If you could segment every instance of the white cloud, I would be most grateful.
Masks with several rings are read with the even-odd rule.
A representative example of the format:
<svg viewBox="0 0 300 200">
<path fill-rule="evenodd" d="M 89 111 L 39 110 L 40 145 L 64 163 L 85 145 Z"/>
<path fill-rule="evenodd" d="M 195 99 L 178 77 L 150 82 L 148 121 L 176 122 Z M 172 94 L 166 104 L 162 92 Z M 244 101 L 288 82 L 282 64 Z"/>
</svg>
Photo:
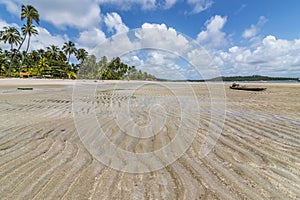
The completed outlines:
<svg viewBox="0 0 300 200">
<path fill-rule="evenodd" d="M 226 35 L 222 30 L 227 20 L 227 17 L 222 17 L 218 15 L 217 15 L 206 21 L 205 26 L 206 24 L 206 30 L 204 31 L 202 31 L 198 34 L 197 39 L 198 42 L 206 47 L 211 48 L 213 47 L 214 48 L 226 45 L 228 43 L 225 37 Z"/>
<path fill-rule="evenodd" d="M 11 0 L 10 3 L 5 4 L 9 10 L 12 13 L 19 16 L 20 14 L 20 10 L 21 4 L 29 4 L 34 6 L 38 10 L 40 15 L 40 19 L 42 19 L 51 23 L 57 27 L 62 28 L 69 27 L 73 27 L 82 29 L 91 27 L 99 23 L 101 19 L 100 10 L 99 4 L 94 1 L 96 0 L 45 0 L 41 1 L 31 0 L 24 0 L 21 2 L 17 0 Z M 9 9 L 11 7 L 18 7 L 17 13 L 14 9 Z"/>
<path fill-rule="evenodd" d="M 4 4 L 5 5 L 7 10 L 11 13 L 18 14 L 20 13 L 20 8 L 14 1 L 10 0 L 0 0 L 0 4 Z"/>
<path fill-rule="evenodd" d="M 116 34 L 119 34 L 123 32 L 128 32 L 129 30 L 129 29 L 123 22 L 121 16 L 114 12 L 112 13 L 107 13 L 104 19 L 105 24 L 110 32 L 114 32 L 114 30 Z"/>
<path fill-rule="evenodd" d="M 202 79 L 206 79 L 220 76 L 220 71 L 213 59 L 209 52 L 204 49 L 198 48 L 196 49 L 194 49 L 188 52 L 187 55 L 189 61 L 193 66 L 198 73 L 200 74 Z"/>
<path fill-rule="evenodd" d="M 76 44 L 78 48 L 84 48 L 88 51 L 90 51 L 95 47 L 100 44 L 106 41 L 106 37 L 104 33 L 104 32 L 99 29 L 95 28 L 93 28 L 88 30 L 80 32 L 79 38 L 76 40 Z"/>
<path fill-rule="evenodd" d="M 178 0 L 165 0 L 164 8 L 167 9 L 172 8 L 170 7 L 174 7 L 172 6 L 177 3 Z"/>
<path fill-rule="evenodd" d="M 141 6 L 142 9 L 145 10 L 153 9 L 157 7 L 156 2 L 156 0 L 125 0 L 119 1 L 121 0 L 96 0 L 101 4 L 111 4 L 119 6 L 117 7 L 123 10 L 130 10 L 134 5 Z"/>
<path fill-rule="evenodd" d="M 182 58 L 178 57 L 179 56 L 173 54 L 170 52 L 152 49 L 144 49 L 135 56 L 139 59 L 135 59 L 136 64 L 138 64 L 137 60 L 139 60 L 139 65 L 135 65 L 137 68 L 147 72 L 156 76 L 157 77 L 167 79 L 188 79 L 187 73 L 188 71 L 187 69 L 182 67 L 178 65 L 178 61 L 182 60 Z M 130 54 L 126 57 L 135 57 Z M 139 57 L 137 57 L 143 54 L 143 58 Z M 123 61 L 123 56 L 122 59 Z"/>
<path fill-rule="evenodd" d="M 100 6 L 107 4 L 110 4 L 119 9 L 128 10 L 133 9 L 131 8 L 139 7 L 143 10 L 150 10 L 163 8 L 164 9 L 168 9 L 174 6 L 174 4 L 178 2 L 178 0 L 166 0 L 162 1 L 156 0 L 122 0 L 124 1 L 116 0 L 48 0 L 39 1 L 33 0 L 25 0 L 21 1 L 17 0 L 0 0 L 0 4 L 4 4 L 9 12 L 17 16 L 21 15 L 20 14 L 20 10 L 21 4 L 30 4 L 34 6 L 38 10 L 40 15 L 40 19 L 48 22 L 61 29 L 64 29 L 69 27 L 74 28 L 81 29 L 89 29 L 94 27 L 101 22 L 101 15 Z M 198 13 L 208 8 L 212 5 L 212 0 L 186 0 L 185 3 L 193 7 L 193 13 Z M 113 17 L 117 20 L 116 16 L 111 16 Z M 119 28 L 125 28 L 124 26 Z"/>
<path fill-rule="evenodd" d="M 55 45 L 61 48 L 64 43 L 65 42 L 69 40 L 68 36 L 66 35 L 53 35 L 46 29 L 41 27 L 37 27 L 37 29 L 39 33 L 38 35 L 34 36 L 31 37 L 31 41 L 30 48 L 31 50 L 35 49 L 44 49 L 50 45 Z"/>
<path fill-rule="evenodd" d="M 262 16 L 256 24 L 252 25 L 244 31 L 243 36 L 245 39 L 249 39 L 252 44 L 255 39 L 255 45 L 247 46 L 233 46 L 226 50 L 215 50 L 228 44 L 226 33 L 222 30 L 227 21 L 227 17 L 217 15 L 213 17 L 205 23 L 206 29 L 200 32 L 197 37 L 197 41 L 212 52 L 214 53 L 213 59 L 215 63 L 210 63 L 209 56 L 195 46 L 191 47 L 190 41 L 182 35 L 178 33 L 175 29 L 164 24 L 156 24 L 144 23 L 140 29 L 130 31 L 129 34 L 121 34 L 128 31 L 128 27 L 124 24 L 122 19 L 118 13 L 107 13 L 101 20 L 99 4 L 106 4 L 110 3 L 123 8 L 129 9 L 133 6 L 139 6 L 143 9 L 154 9 L 160 7 L 166 9 L 170 8 L 179 1 L 177 0 L 165 0 L 163 4 L 159 4 L 154 0 L 130 0 L 122 1 L 114 0 L 110 1 L 106 0 L 47 0 L 41 1 L 25 0 L 21 3 L 34 5 L 39 11 L 41 18 L 61 28 L 66 28 L 71 27 L 80 29 L 78 38 L 74 39 L 78 48 L 81 47 L 86 48 L 90 54 L 94 54 L 99 58 L 104 55 L 110 58 L 129 54 L 131 50 L 148 49 L 157 50 L 153 53 L 147 53 L 145 58 L 135 55 L 127 59 L 134 65 L 139 66 L 146 71 L 154 74 L 164 73 L 166 78 L 169 71 L 173 78 L 182 75 L 186 77 L 194 75 L 196 70 L 183 68 L 175 61 L 179 54 L 185 56 L 197 69 L 202 75 L 209 76 L 215 70 L 214 65 L 218 65 L 223 75 L 232 75 L 236 74 L 247 75 L 256 74 L 278 76 L 299 76 L 300 68 L 300 39 L 296 40 L 290 40 L 278 39 L 272 35 L 262 38 L 259 34 L 261 27 L 266 23 L 267 19 Z M 70 38 L 66 35 L 54 35 L 46 29 L 42 27 L 37 27 L 40 35 L 32 37 L 31 49 L 45 48 L 51 44 L 61 47 Z M 4 4 L 9 12 L 13 13 L 18 17 L 20 14 L 20 1 L 16 0 L 4 1 L 6 0 L 0 0 L 0 3 Z M 194 12 L 198 12 L 211 6 L 212 1 L 207 1 L 185 0 L 190 5 L 195 5 Z M 103 31 L 96 26 L 103 22 L 112 33 L 122 33 L 109 39 L 107 39 Z M 0 19 L 0 30 L 4 26 L 13 25 L 19 29 L 21 28 L 15 24 L 10 24 Z M 4 49 L 9 49 L 8 45 L 1 42 L 0 47 Z M 209 71 L 200 71 L 204 69 Z M 164 50 L 168 55 L 163 53 Z"/>
<path fill-rule="evenodd" d="M 101 4 L 111 4 L 116 6 L 120 9 L 125 10 L 129 10 L 136 6 L 140 6 L 142 10 L 151 10 L 161 8 L 165 9 L 169 9 L 175 5 L 179 0 L 162 0 L 164 1 L 158 0 L 121 0 L 123 1 L 117 0 L 96 0 Z M 210 0 L 185 0 L 185 2 L 193 8 L 191 13 L 194 14 L 199 13 L 211 7 L 214 1 Z"/>
<path fill-rule="evenodd" d="M 140 29 L 132 30 L 128 32 L 130 33 L 125 32 L 113 36 L 104 43 L 96 47 L 95 51 L 102 55 L 106 55 L 109 57 L 114 57 L 122 55 L 132 50 L 145 49 L 149 48 L 169 51 L 175 54 L 179 54 L 183 51 L 189 47 L 189 41 L 183 36 L 177 33 L 175 29 L 169 28 L 164 24 L 156 24 L 144 23 Z"/>
<path fill-rule="evenodd" d="M 6 22 L 0 19 L 0 30 L 3 30 L 4 27 L 12 26 L 20 28 L 16 25 L 14 24 L 9 24 Z M 10 45 L 7 43 L 2 42 L 4 41 L 0 41 L 0 48 L 2 48 L 4 50 L 8 50 L 10 49 Z"/>
<path fill-rule="evenodd" d="M 255 37 L 258 33 L 260 29 L 267 21 L 267 19 L 263 16 L 262 15 L 259 19 L 258 23 L 255 25 L 252 24 L 250 28 L 249 28 L 244 31 L 242 36 L 245 38 L 251 38 Z"/>
<path fill-rule="evenodd" d="M 90 54 L 94 54 L 97 58 L 101 58 L 103 56 L 107 56 L 108 59 L 111 59 L 115 57 L 119 57 L 127 53 L 133 49 L 137 49 L 139 48 L 139 44 L 140 43 L 131 41 L 127 34 L 125 33 L 121 34 L 115 35 L 110 38 L 109 38 L 103 43 L 99 43 L 90 53 Z"/>
<path fill-rule="evenodd" d="M 254 36 L 256 36 L 257 32 L 257 28 L 253 25 L 251 25 L 251 28 L 246 29 L 243 34 L 242 36 L 245 38 L 250 38 Z"/>
<path fill-rule="evenodd" d="M 252 75 L 257 74 L 261 75 L 278 76 L 299 76 L 300 68 L 300 39 L 294 40 L 288 40 L 278 39 L 274 36 L 270 35 L 262 39 L 255 49 L 251 49 L 250 47 L 241 47 L 235 46 L 228 49 L 228 51 L 221 51 L 216 54 L 217 59 L 219 64 L 222 65 L 223 73 L 226 75 L 230 75 L 230 73 L 244 75 Z"/>
<path fill-rule="evenodd" d="M 176 79 L 189 78 L 188 74 L 195 76 L 195 71 L 190 68 L 181 67 L 178 62 L 183 62 L 184 58 L 187 58 L 186 52 L 191 48 L 190 41 L 181 34 L 177 33 L 175 29 L 168 27 L 164 24 L 156 24 L 144 23 L 140 29 L 132 30 L 128 33 L 126 33 L 115 35 L 102 44 L 96 47 L 92 53 L 99 58 L 105 55 L 110 59 L 119 56 L 127 65 L 134 65 L 140 69 L 148 72 L 162 78 L 169 78 Z M 187 60 L 184 61 L 186 64 Z"/>
<path fill-rule="evenodd" d="M 64 44 L 65 41 L 69 40 L 67 35 L 62 35 L 64 36 L 58 35 L 53 35 L 46 29 L 42 27 L 36 27 L 36 30 L 37 28 L 39 34 L 37 35 L 32 36 L 31 39 L 30 50 L 34 50 L 42 48 L 43 49 L 50 45 L 56 45 L 60 47 Z M 10 24 L 0 19 L 0 30 L 2 30 L 4 26 L 13 26 L 17 28 L 20 32 L 21 27 L 16 24 Z M 4 42 L 0 42 L 0 47 L 3 49 L 9 50 L 10 48 L 11 47 L 7 44 L 4 44 Z M 26 40 L 21 50 L 23 50 L 25 49 L 27 44 L 27 40 Z"/>
<path fill-rule="evenodd" d="M 170 51 L 174 53 L 179 55 L 189 47 L 189 41 L 185 37 L 178 33 L 177 33 L 175 29 L 170 27 L 169 28 L 164 24 L 156 24 L 144 23 L 141 28 L 142 29 L 138 29 L 135 33 L 135 35 L 141 42 L 141 46 L 144 48 L 156 48 L 158 49 Z"/>
<path fill-rule="evenodd" d="M 98 5 L 92 0 L 63 0 L 65 1 L 57 0 L 51 0 L 51 2 L 45 3 L 45 1 L 33 1 L 41 15 L 43 19 L 52 23 L 56 26 L 62 28 L 67 26 L 71 27 L 80 28 L 89 28 L 99 23 L 101 18 L 100 15 L 100 9 Z"/>
<path fill-rule="evenodd" d="M 139 57 L 138 52 L 133 53 L 132 51 L 132 53 L 124 55 L 121 58 L 122 62 L 126 63 L 131 66 L 135 66 L 135 67 L 139 68 L 145 65 L 144 62 L 144 60 Z"/>
<path fill-rule="evenodd" d="M 193 7 L 192 13 L 199 13 L 211 7 L 213 3 L 213 1 L 211 0 L 187 0 L 187 3 Z"/>
</svg>

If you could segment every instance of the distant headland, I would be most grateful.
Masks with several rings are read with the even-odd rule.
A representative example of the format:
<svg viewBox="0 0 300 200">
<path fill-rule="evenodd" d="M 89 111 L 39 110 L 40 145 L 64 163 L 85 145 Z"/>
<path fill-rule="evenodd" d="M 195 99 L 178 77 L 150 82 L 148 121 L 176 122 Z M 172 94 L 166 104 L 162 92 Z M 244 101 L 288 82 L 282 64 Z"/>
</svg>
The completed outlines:
<svg viewBox="0 0 300 200">
<path fill-rule="evenodd" d="M 281 77 L 273 77 L 257 75 L 254 75 L 250 76 L 222 76 L 209 79 L 191 80 L 175 80 L 159 79 L 159 78 L 156 80 L 161 81 L 184 82 L 188 81 L 189 82 L 196 82 L 215 81 L 223 81 L 227 82 L 244 81 L 298 81 L 299 83 L 300 79 L 299 78 Z"/>
</svg>

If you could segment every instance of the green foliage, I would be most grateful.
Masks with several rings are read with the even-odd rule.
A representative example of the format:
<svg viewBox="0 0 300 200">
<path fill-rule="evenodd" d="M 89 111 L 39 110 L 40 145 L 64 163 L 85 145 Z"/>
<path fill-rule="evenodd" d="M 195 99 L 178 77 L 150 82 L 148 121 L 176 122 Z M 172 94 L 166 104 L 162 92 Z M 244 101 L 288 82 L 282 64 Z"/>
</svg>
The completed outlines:
<svg viewBox="0 0 300 200">
<path fill-rule="evenodd" d="M 39 13 L 32 5 L 21 5 L 21 20 L 26 20 L 26 22 L 21 29 L 21 33 L 13 26 L 3 28 L 0 32 L 0 42 L 9 43 L 10 45 L 10 51 L 7 50 L 3 51 L 0 47 L 0 76 L 7 75 L 13 77 L 19 77 L 20 72 L 25 72 L 30 76 L 36 76 L 56 78 L 68 78 L 72 79 L 81 78 L 92 79 L 115 80 L 125 79 L 128 80 L 154 80 L 155 77 L 140 70 L 138 72 L 134 66 L 129 67 L 126 64 L 122 63 L 119 57 L 114 58 L 109 62 L 105 56 L 98 61 L 94 55 L 89 56 L 87 51 L 82 48 L 76 49 L 75 44 L 71 41 L 65 42 L 61 48 L 54 45 L 47 46 L 46 50 L 42 49 L 35 50 L 28 52 L 30 44 L 30 38 L 33 36 L 38 35 L 38 31 L 32 22 L 39 24 Z M 69 62 L 71 54 L 74 54 L 77 59 L 79 64 L 75 65 Z M 22 46 L 27 38 L 27 45 L 25 51 L 19 52 Z"/>
<path fill-rule="evenodd" d="M 97 63 L 95 55 L 91 55 L 80 65 L 79 74 L 78 78 L 85 79 L 91 79 L 114 80 L 154 80 L 156 79 L 153 75 L 145 73 L 140 70 L 138 72 L 134 66 L 127 67 L 129 66 L 127 65 L 122 62 L 121 61 L 119 57 L 113 58 L 109 63 L 104 55 Z"/>
<path fill-rule="evenodd" d="M 71 71 L 67 73 L 69 79 L 76 79 L 77 78 L 77 74 L 75 72 Z"/>
<path fill-rule="evenodd" d="M 22 5 L 21 8 L 21 20 L 26 19 L 27 19 L 27 24 L 32 24 L 32 21 L 35 21 L 38 25 L 39 23 L 39 14 L 37 10 L 31 5 Z"/>
<path fill-rule="evenodd" d="M 9 68 L 7 72 L 7 76 L 10 76 L 15 55 L 14 48 L 14 44 L 16 44 L 17 45 L 21 43 L 21 39 L 20 32 L 14 27 L 4 27 L 4 30 L 0 32 L 0 40 L 5 42 L 6 43 L 8 42 L 11 46 L 10 52 L 11 50 L 10 63 Z"/>
<path fill-rule="evenodd" d="M 152 75 L 147 73 L 148 72 L 143 72 L 140 70 L 138 70 L 134 67 L 136 66 L 132 66 L 130 67 L 129 67 L 128 71 L 125 77 L 126 80 L 156 80 L 156 77 Z"/>
<path fill-rule="evenodd" d="M 212 81 L 280 81 L 293 80 L 297 80 L 297 78 L 292 78 L 276 77 L 272 77 L 256 75 L 252 75 L 254 76 L 238 76 L 224 77 L 224 76 L 211 79 L 209 80 Z"/>
<path fill-rule="evenodd" d="M 78 50 L 75 48 L 75 44 L 71 41 L 67 41 L 69 42 L 65 42 L 63 48 L 62 48 L 64 51 L 66 55 L 67 53 L 68 57 L 67 62 L 69 63 L 70 58 L 71 54 L 76 54 L 74 53 Z"/>
<path fill-rule="evenodd" d="M 75 53 L 75 55 L 78 61 L 82 62 L 81 63 L 88 57 L 88 53 L 85 49 L 81 48 L 79 48 Z"/>
<path fill-rule="evenodd" d="M 127 72 L 128 66 L 126 64 L 122 63 L 119 57 L 112 59 L 108 64 L 107 66 L 103 71 L 101 78 L 104 80 L 118 80 L 122 79 Z"/>
</svg>

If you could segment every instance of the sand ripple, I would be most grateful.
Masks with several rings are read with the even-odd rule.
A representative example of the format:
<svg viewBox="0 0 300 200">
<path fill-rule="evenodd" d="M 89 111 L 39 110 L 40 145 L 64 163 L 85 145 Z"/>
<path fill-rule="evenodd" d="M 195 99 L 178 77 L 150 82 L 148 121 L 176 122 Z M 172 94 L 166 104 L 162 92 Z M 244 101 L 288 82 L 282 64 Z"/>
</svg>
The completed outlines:
<svg viewBox="0 0 300 200">
<path fill-rule="evenodd" d="M 200 110 L 195 112 L 191 103 L 189 105 L 189 93 L 180 85 L 171 84 L 166 88 L 153 85 L 133 90 L 132 82 L 117 91 L 113 84 L 100 82 L 94 97 L 83 96 L 86 107 L 81 107 L 80 110 L 72 109 L 72 88 L 61 85 L 54 88 L 50 85 L 31 92 L 27 91 L 2 93 L 0 97 L 0 199 L 300 199 L 300 106 L 299 85 L 268 85 L 265 92 L 255 92 L 233 91 L 226 88 L 226 116 L 224 124 L 216 120 L 211 120 L 211 101 L 205 84 L 193 85 Z M 114 170 L 102 164 L 87 150 L 78 134 L 73 118 L 73 111 L 80 112 L 82 117 L 87 116 L 93 111 L 104 132 L 109 133 L 109 140 L 123 150 L 136 153 L 146 153 L 160 149 L 174 139 L 180 124 L 187 129 L 195 128 L 196 136 L 187 151 L 174 162 L 159 170 L 146 173 L 135 174 Z M 139 130 L 141 134 L 150 134 L 143 138 L 137 138 L 123 133 L 132 129 L 134 124 L 145 126 L 151 122 L 155 135 Z M 212 150 L 204 157 L 201 151 L 204 139 L 218 139 Z M 126 120 L 126 115 L 122 115 L 122 103 L 129 101 L 133 104 L 128 108 L 134 123 Z M 186 106 L 185 115 L 178 111 L 179 100 L 175 98 L 183 98 Z M 88 132 L 93 132 L 95 128 L 87 121 L 83 128 Z M 209 134 L 209 129 L 222 129 L 222 135 Z M 161 104 L 151 108 L 152 102 L 167 102 L 166 105 Z M 120 110 L 112 111 L 112 103 L 116 107 L 120 106 Z M 152 108 L 152 118 L 161 120 L 150 122 Z M 174 94 L 174 90 L 182 92 Z M 172 98 L 176 101 L 166 101 Z M 180 116 L 185 116 L 184 121 Z M 154 123 L 160 128 L 154 127 Z"/>
</svg>

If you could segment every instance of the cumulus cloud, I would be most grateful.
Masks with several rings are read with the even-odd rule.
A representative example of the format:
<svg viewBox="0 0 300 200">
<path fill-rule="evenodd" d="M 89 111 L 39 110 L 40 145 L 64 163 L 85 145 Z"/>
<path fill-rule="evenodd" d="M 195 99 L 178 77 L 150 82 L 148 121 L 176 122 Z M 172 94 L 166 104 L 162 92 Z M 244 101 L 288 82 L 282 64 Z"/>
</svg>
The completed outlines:
<svg viewBox="0 0 300 200">
<path fill-rule="evenodd" d="M 105 55 L 110 59 L 114 57 L 121 57 L 122 61 L 129 65 L 135 65 L 137 68 L 155 75 L 160 78 L 185 79 L 192 76 L 195 76 L 196 74 L 192 67 L 187 68 L 187 52 L 192 48 L 189 40 L 174 29 L 163 24 L 155 24 L 145 23 L 138 29 L 129 31 L 131 32 L 119 34 L 107 39 L 104 43 L 96 47 L 91 53 L 95 55 L 99 58 Z M 185 62 L 182 66 L 181 64 Z"/>
<path fill-rule="evenodd" d="M 101 18 L 99 5 L 93 0 L 45 0 L 41 1 L 29 0 L 24 0 L 21 2 L 17 0 L 11 0 L 10 3 L 6 3 L 7 9 L 12 13 L 19 16 L 20 14 L 20 8 L 21 4 L 27 4 L 34 5 L 39 12 L 40 18 L 51 23 L 57 27 L 61 28 L 70 27 L 80 28 L 80 29 L 92 27 L 100 22 Z M 16 10 L 14 9 L 10 9 L 10 7 L 15 8 L 19 8 Z"/>
<path fill-rule="evenodd" d="M 78 47 L 79 48 L 84 48 L 88 51 L 90 51 L 98 45 L 106 41 L 106 37 L 104 32 L 101 30 L 97 28 L 94 28 L 80 32 L 78 39 L 76 40 L 76 44 Z"/>
<path fill-rule="evenodd" d="M 67 35 L 53 35 L 46 29 L 42 27 L 36 27 L 36 30 L 37 28 L 39 34 L 37 35 L 32 36 L 31 39 L 30 50 L 43 49 L 44 49 L 48 46 L 53 44 L 54 45 L 61 47 L 62 44 L 69 39 Z M 10 24 L 0 19 L 0 29 L 2 30 L 4 26 L 13 26 L 17 28 L 20 32 L 21 27 L 16 24 Z M 10 46 L 7 44 L 2 43 L 4 42 L 0 42 L 0 48 L 8 50 L 10 49 Z M 26 45 L 23 45 L 22 49 L 20 50 L 24 50 Z M 27 44 L 27 41 L 25 41 L 25 44 Z"/>
<path fill-rule="evenodd" d="M 262 16 L 258 19 L 260 20 L 256 23 L 258 24 L 253 25 L 253 23 L 250 28 L 248 28 L 244 31 L 242 36 L 245 38 L 251 38 L 257 35 L 260 29 L 267 21 L 267 19 L 263 16 Z"/>
<path fill-rule="evenodd" d="M 21 28 L 17 25 L 15 24 L 10 24 L 5 21 L 4 21 L 0 19 L 0 30 L 3 30 L 4 27 L 13 26 L 19 29 Z M 5 50 L 9 50 L 10 49 L 10 45 L 7 43 L 3 43 L 5 42 L 0 41 L 0 48 Z"/>
<path fill-rule="evenodd" d="M 51 45 L 55 45 L 61 48 L 65 41 L 68 41 L 69 39 L 67 35 L 53 35 L 46 29 L 41 27 L 37 27 L 37 29 L 39 33 L 38 35 L 32 37 L 31 40 L 31 50 L 41 49 L 45 49 L 47 47 Z"/>
<path fill-rule="evenodd" d="M 142 10 L 150 10 L 163 8 L 164 9 L 169 9 L 173 7 L 180 0 L 122 0 L 124 1 L 116 0 L 96 0 L 101 4 L 111 4 L 117 6 L 119 9 L 124 10 L 129 10 L 136 6 L 140 6 Z M 192 7 L 192 11 L 189 13 L 194 14 L 199 13 L 211 7 L 214 1 L 210 0 L 185 0 L 184 2 Z"/>
<path fill-rule="evenodd" d="M 6 7 L 7 11 L 11 12 L 9 13 L 19 14 L 20 10 L 20 7 L 16 4 L 17 3 L 11 0 L 0 0 L 0 4 L 4 4 Z"/>
<path fill-rule="evenodd" d="M 227 20 L 227 17 L 222 17 L 218 15 L 217 15 L 206 21 L 205 26 L 206 24 L 206 30 L 202 31 L 198 34 L 197 39 L 198 42 L 206 47 L 211 48 L 213 47 L 214 48 L 226 45 L 228 43 L 225 37 L 226 35 L 222 30 Z"/>
<path fill-rule="evenodd" d="M 211 0 L 187 0 L 187 3 L 193 7 L 192 13 L 199 13 L 211 7 L 213 3 L 213 1 Z"/>
<path fill-rule="evenodd" d="M 200 48 L 196 48 L 188 52 L 187 55 L 189 61 L 195 69 L 201 76 L 202 79 L 206 79 L 220 76 L 220 71 L 218 67 L 213 60 L 213 59 L 210 52 L 209 52 L 204 49 Z"/>
<path fill-rule="evenodd" d="M 192 76 L 188 76 L 189 70 L 191 70 L 178 64 L 184 59 L 167 51 L 153 49 L 144 49 L 134 52 L 130 52 L 130 53 L 121 57 L 122 61 L 131 65 L 135 66 L 139 69 L 147 72 L 156 76 L 157 77 L 167 79 L 187 79 Z M 194 73 L 191 75 L 195 75 L 195 71 Z"/>
<path fill-rule="evenodd" d="M 97 55 L 106 55 L 111 58 L 125 54 L 133 50 L 148 49 L 155 49 L 167 51 L 171 52 L 178 55 L 183 51 L 188 48 L 189 43 L 187 39 L 183 36 L 177 33 L 175 29 L 169 28 L 164 24 L 155 24 L 145 23 L 140 28 L 135 30 L 131 30 L 129 33 L 125 32 L 113 36 L 104 43 L 96 47 L 94 51 L 95 51 Z"/>
<path fill-rule="evenodd" d="M 111 59 L 115 57 L 119 57 L 125 54 L 134 49 L 138 49 L 139 48 L 139 44 L 140 43 L 131 41 L 126 32 L 121 34 L 115 35 L 110 38 L 106 39 L 103 43 L 99 43 L 95 48 L 94 47 L 90 53 L 90 54 L 94 54 L 97 58 L 101 58 L 103 56 L 107 56 L 108 59 Z"/>
<path fill-rule="evenodd" d="M 142 29 L 138 29 L 135 33 L 135 35 L 141 42 L 141 46 L 144 48 L 156 48 L 173 52 L 179 54 L 183 51 L 189 47 L 189 41 L 185 37 L 178 33 L 177 32 L 174 28 L 169 27 L 169 28 L 164 24 L 156 24 L 144 23 L 141 28 Z"/>
<path fill-rule="evenodd" d="M 21 1 L 17 0 L 0 0 L 0 4 L 4 4 L 9 12 L 17 16 L 21 15 L 20 14 L 20 8 L 21 4 L 30 4 L 36 7 L 39 11 L 41 19 L 48 22 L 61 29 L 64 29 L 69 27 L 74 28 L 81 29 L 87 29 L 92 28 L 97 25 L 101 22 L 101 13 L 100 6 L 107 4 L 111 4 L 117 8 L 125 10 L 129 10 L 135 7 L 139 7 L 143 10 L 160 9 L 158 8 L 168 9 L 174 6 L 179 0 L 162 0 L 164 1 L 156 0 L 122 0 L 124 1 L 115 0 L 48 0 L 39 1 L 33 0 L 25 0 Z M 212 5 L 212 0 L 187 0 L 184 2 L 194 8 L 193 9 L 192 13 L 198 13 L 208 8 Z M 115 14 L 111 14 L 110 16 L 106 16 L 106 18 L 111 18 L 118 21 L 118 16 L 115 16 Z M 123 26 L 115 27 L 121 29 L 126 28 Z"/>
<path fill-rule="evenodd" d="M 134 6 L 140 6 L 143 10 L 147 10 L 156 8 L 157 7 L 156 2 L 156 0 L 121 0 L 123 1 L 117 0 L 96 0 L 98 3 L 103 4 L 112 4 L 118 6 L 118 8 L 119 8 L 123 10 L 129 10 Z"/>
<path fill-rule="evenodd" d="M 176 2 L 177 4 L 177 0 L 165 0 L 164 8 L 167 9 L 171 8 Z"/>
<path fill-rule="evenodd" d="M 274 36 L 270 35 L 262 39 L 257 47 L 253 49 L 249 47 L 241 47 L 235 46 L 228 49 L 228 51 L 220 51 L 217 56 L 219 60 L 219 64 L 223 65 L 223 73 L 228 75 L 230 73 L 245 75 L 252 75 L 256 74 L 274 76 L 292 76 L 290 75 L 298 76 L 292 72 L 300 72 L 300 39 L 292 40 L 288 40 L 278 39 Z"/>
<path fill-rule="evenodd" d="M 267 20 L 264 16 L 260 17 L 257 23 L 252 25 L 244 31 L 242 37 L 252 42 L 255 40 L 255 45 L 247 46 L 233 46 L 224 51 L 228 44 L 226 33 L 222 30 L 227 21 L 227 17 L 217 15 L 205 22 L 206 29 L 198 33 L 196 40 L 204 47 L 208 49 L 208 53 L 198 47 L 192 46 L 189 40 L 174 29 L 164 24 L 158 24 L 144 23 L 140 29 L 133 30 L 125 34 L 129 29 L 124 23 L 120 15 L 116 13 L 109 13 L 101 17 L 99 5 L 104 4 L 112 4 L 129 9 L 133 6 L 139 6 L 143 9 L 153 9 L 161 6 L 165 9 L 171 8 L 179 0 L 164 0 L 162 4 L 158 4 L 156 0 L 132 0 L 120 1 L 114 0 L 110 1 L 106 0 L 47 0 L 41 1 L 25 0 L 21 3 L 34 5 L 39 11 L 42 19 L 47 21 L 58 27 L 63 28 L 73 27 L 79 29 L 79 34 L 78 39 L 74 38 L 77 47 L 86 48 L 90 54 L 94 54 L 99 58 L 105 54 L 109 58 L 119 56 L 127 60 L 129 65 L 135 65 L 146 71 L 156 75 L 163 74 L 167 78 L 168 72 L 175 79 L 181 76 L 188 77 L 195 77 L 196 72 L 200 70 L 203 77 L 212 77 L 216 75 L 217 70 L 216 65 L 223 75 L 231 75 L 235 74 L 246 75 L 257 74 L 275 76 L 299 76 L 300 68 L 300 39 L 292 40 L 279 39 L 271 35 L 264 37 L 259 35 L 260 30 Z M 60 47 L 70 38 L 66 35 L 56 35 L 41 27 L 37 27 L 40 35 L 32 37 L 31 49 L 47 48 L 51 43 Z M 194 7 L 194 13 L 198 12 L 211 6 L 212 2 L 203 0 L 186 0 L 185 2 Z M 0 0 L 0 3 L 4 4 L 9 12 L 13 13 L 18 17 L 20 14 L 20 1 L 16 0 L 7 1 Z M 120 34 L 107 39 L 105 34 L 99 27 L 101 21 L 112 34 L 118 33 Z M 178 59 L 182 55 L 194 66 L 188 68 Z M 12 25 L 20 29 L 17 24 L 10 24 L 0 19 L 0 30 L 4 26 Z M 143 54 L 130 54 L 133 49 L 137 51 L 145 49 L 147 52 Z M 1 42 L 0 47 L 4 49 L 9 49 L 8 45 Z M 213 54 L 212 58 L 208 54 Z M 149 52 L 149 49 L 155 50 Z M 215 61 L 211 62 L 210 58 Z"/>
<path fill-rule="evenodd" d="M 129 28 L 123 23 L 122 19 L 119 14 L 118 14 L 114 12 L 112 13 L 107 13 L 104 19 L 105 24 L 110 32 L 115 32 L 116 34 L 120 34 L 120 33 L 129 31 Z"/>
</svg>

